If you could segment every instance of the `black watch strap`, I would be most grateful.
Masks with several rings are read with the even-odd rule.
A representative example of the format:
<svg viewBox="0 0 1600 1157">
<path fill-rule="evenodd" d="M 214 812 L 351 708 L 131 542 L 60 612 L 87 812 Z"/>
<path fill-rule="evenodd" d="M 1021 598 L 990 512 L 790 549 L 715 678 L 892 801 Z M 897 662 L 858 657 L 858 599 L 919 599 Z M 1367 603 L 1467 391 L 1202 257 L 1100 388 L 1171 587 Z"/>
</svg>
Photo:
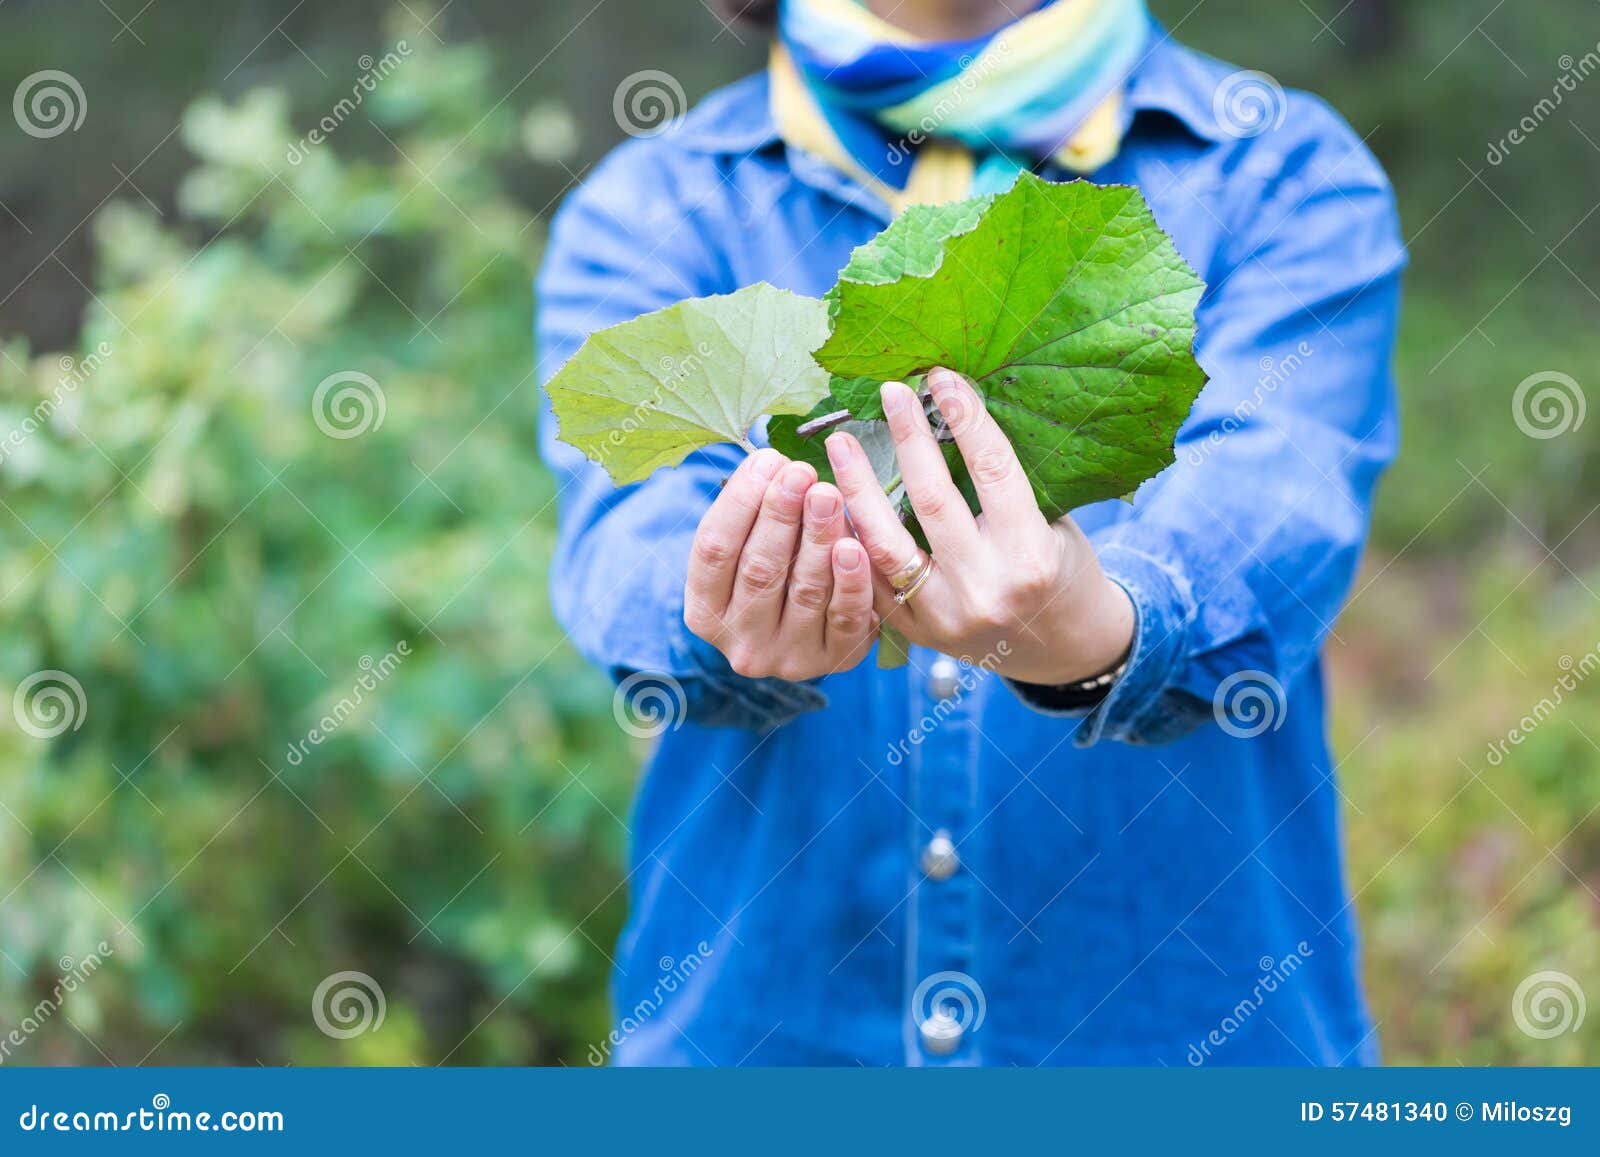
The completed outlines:
<svg viewBox="0 0 1600 1157">
<path fill-rule="evenodd" d="M 1033 704 L 1046 710 L 1065 711 L 1083 710 L 1094 707 L 1105 699 L 1126 670 L 1130 656 L 1125 656 L 1113 669 L 1091 678 L 1067 684 L 1043 685 L 1014 681 L 1020 689 L 1025 689 L 1026 698 Z"/>
</svg>

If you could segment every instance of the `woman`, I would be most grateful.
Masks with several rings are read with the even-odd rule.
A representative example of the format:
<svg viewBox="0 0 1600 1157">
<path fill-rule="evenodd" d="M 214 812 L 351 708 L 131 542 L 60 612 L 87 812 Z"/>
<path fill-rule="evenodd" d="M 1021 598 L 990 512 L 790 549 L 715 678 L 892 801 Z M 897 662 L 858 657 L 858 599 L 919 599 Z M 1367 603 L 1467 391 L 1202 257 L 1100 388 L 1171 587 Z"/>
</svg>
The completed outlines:
<svg viewBox="0 0 1600 1157">
<path fill-rule="evenodd" d="M 883 387 L 902 472 L 935 562 L 900 527 L 848 433 L 827 439 L 838 487 L 766 448 L 747 459 L 723 446 L 619 491 L 543 423 L 543 452 L 564 486 L 554 600 L 574 643 L 618 680 L 658 679 L 681 699 L 682 714 L 662 736 L 631 820 L 631 916 L 617 951 L 615 1061 L 630 1064 L 1345 1064 L 1375 1059 L 1339 845 L 1338 790 L 1324 736 L 1320 644 L 1353 580 L 1377 478 L 1397 444 L 1389 366 L 1403 257 L 1389 188 L 1373 157 L 1326 106 L 1178 47 L 1135 0 L 732 0 L 733 14 L 775 26 L 770 68 L 704 100 L 675 131 L 618 148 L 559 213 L 540 283 L 541 371 L 547 379 L 593 331 L 687 297 L 729 292 L 759 280 L 821 296 L 850 255 L 906 205 L 1005 187 L 1019 171 L 1137 185 L 1207 286 L 1196 353 L 1211 378 L 1179 437 L 1177 463 L 1126 503 L 1102 502 L 1047 525 L 1007 443 L 964 380 L 940 371 L 927 380 L 977 481 L 983 517 L 969 515 L 905 386 Z M 868 658 L 876 622 L 889 615 L 913 645 L 909 667 L 881 671 Z"/>
</svg>

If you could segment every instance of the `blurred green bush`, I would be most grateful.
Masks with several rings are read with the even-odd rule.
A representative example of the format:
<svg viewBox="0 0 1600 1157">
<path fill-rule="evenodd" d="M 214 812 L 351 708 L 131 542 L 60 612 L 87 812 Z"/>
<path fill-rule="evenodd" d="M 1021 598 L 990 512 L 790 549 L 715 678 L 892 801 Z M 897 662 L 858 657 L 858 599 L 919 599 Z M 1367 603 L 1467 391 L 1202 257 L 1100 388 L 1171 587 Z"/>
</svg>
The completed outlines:
<svg viewBox="0 0 1600 1157">
<path fill-rule="evenodd" d="M 100 276 L 76 361 L 9 347 L 0 363 L 0 429 L 26 432 L 5 453 L 0 521 L 0 683 L 8 694 L 36 671 L 60 670 L 80 683 L 86 709 L 54 740 L 0 727 L 0 951 L 0 1025 L 20 1024 L 57 981 L 63 949 L 82 959 L 104 938 L 116 955 L 15 1057 L 16 1062 L 209 1062 L 521 1063 L 579 1056 L 606 1030 L 606 956 L 623 914 L 617 869 L 636 754 L 612 720 L 610 687 L 569 653 L 546 605 L 555 493 L 536 456 L 530 285 L 543 227 L 502 193 L 498 169 L 521 143 L 516 117 L 489 92 L 485 50 L 411 35 L 412 54 L 368 93 L 362 111 L 395 145 L 377 160 L 342 161 L 339 130 L 290 165 L 285 144 L 296 139 L 283 93 L 259 89 L 233 105 L 201 100 L 184 120 L 183 139 L 200 161 L 180 192 L 186 223 L 166 225 L 139 201 L 111 203 L 94 222 Z M 369 973 L 387 998 L 383 1029 L 345 1042 L 317 1032 L 309 1007 L 320 980 L 338 969 Z"/>
<path fill-rule="evenodd" d="M 1567 571 L 1515 523 L 1488 554 L 1440 562 L 1375 549 L 1328 647 L 1348 859 L 1347 879 L 1361 922 L 1368 991 L 1386 1063 L 1438 1065 L 1574 1065 L 1600 1061 L 1600 759 L 1600 571 Z M 1523 984 L 1541 972 L 1560 972 L 1569 980 Z M 1505 472 L 1487 469 L 1483 481 L 1497 485 Z"/>
</svg>

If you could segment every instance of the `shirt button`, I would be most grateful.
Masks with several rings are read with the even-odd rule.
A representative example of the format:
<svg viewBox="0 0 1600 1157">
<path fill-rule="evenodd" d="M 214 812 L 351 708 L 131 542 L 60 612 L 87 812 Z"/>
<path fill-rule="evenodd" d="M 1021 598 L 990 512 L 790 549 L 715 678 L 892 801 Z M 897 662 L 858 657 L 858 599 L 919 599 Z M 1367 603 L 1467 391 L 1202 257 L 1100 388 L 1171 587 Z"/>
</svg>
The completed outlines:
<svg viewBox="0 0 1600 1157">
<path fill-rule="evenodd" d="M 921 868 L 928 878 L 935 881 L 947 880 L 956 872 L 960 865 L 960 860 L 958 854 L 948 831 L 940 828 L 924 847 L 921 856 Z"/>
<path fill-rule="evenodd" d="M 948 1012 L 941 1008 L 920 1023 L 919 1030 L 923 1047 L 931 1056 L 949 1056 L 959 1047 L 964 1031 L 962 1023 Z"/>
<path fill-rule="evenodd" d="M 945 656 L 939 656 L 933 663 L 929 672 L 926 688 L 928 695 L 936 701 L 943 701 L 952 697 L 958 691 L 960 668 L 954 660 Z"/>
</svg>

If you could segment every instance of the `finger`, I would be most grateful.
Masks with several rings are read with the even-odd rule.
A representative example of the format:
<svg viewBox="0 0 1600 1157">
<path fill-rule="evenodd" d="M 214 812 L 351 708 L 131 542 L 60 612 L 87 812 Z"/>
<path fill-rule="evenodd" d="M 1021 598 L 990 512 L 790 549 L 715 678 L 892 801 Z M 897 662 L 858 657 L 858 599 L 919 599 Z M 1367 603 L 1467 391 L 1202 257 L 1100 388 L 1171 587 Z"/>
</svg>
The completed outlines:
<svg viewBox="0 0 1600 1157">
<path fill-rule="evenodd" d="M 685 613 L 690 628 L 703 635 L 718 630 L 731 600 L 738 564 L 771 480 L 788 460 L 778 452 L 763 448 L 743 461 L 701 520 L 692 545 L 688 564 Z"/>
<path fill-rule="evenodd" d="M 827 609 L 825 647 L 831 661 L 842 668 L 868 644 L 877 619 L 873 611 L 873 573 L 865 550 L 857 540 L 846 538 L 834 543 L 831 550 L 832 595 Z"/>
<path fill-rule="evenodd" d="M 912 643 L 931 646 L 950 631 L 952 608 L 959 607 L 962 599 L 934 557 L 931 573 L 909 601 L 900 602 L 895 588 L 880 574 L 874 574 L 871 595 L 872 607 L 875 619 L 896 629 Z"/>
<path fill-rule="evenodd" d="M 864 451 L 857 440 L 848 433 L 836 432 L 826 440 L 826 450 L 855 532 L 876 570 L 883 576 L 895 575 L 921 559 L 922 551 L 903 524 L 880 484 Z"/>
<path fill-rule="evenodd" d="M 780 628 L 786 637 L 795 642 L 810 641 L 819 647 L 823 644 L 825 616 L 833 591 L 833 577 L 830 559 L 833 545 L 843 536 L 845 522 L 840 494 L 835 486 L 819 482 L 806 494 L 800 544 L 789 579 Z"/>
<path fill-rule="evenodd" d="M 875 572 L 873 578 L 872 593 L 873 609 L 876 616 L 882 621 L 889 622 L 898 628 L 902 625 L 901 620 L 908 617 L 911 613 L 910 607 L 898 604 L 895 599 L 895 590 L 883 575 Z"/>
<path fill-rule="evenodd" d="M 940 367 L 929 374 L 927 380 L 934 399 L 959 448 L 977 492 L 986 529 L 990 529 L 1003 544 L 1037 541 L 1038 532 L 1047 526 L 1034 493 L 1012 445 L 970 383 L 954 372 Z"/>
<path fill-rule="evenodd" d="M 893 438 L 906 492 L 935 554 L 951 558 L 974 558 L 980 542 L 976 524 L 965 500 L 952 481 L 947 466 L 917 395 L 902 383 L 888 382 L 882 386 L 881 398 Z"/>
<path fill-rule="evenodd" d="M 740 632 L 760 639 L 777 632 L 791 564 L 794 560 L 805 494 L 816 481 L 815 469 L 806 463 L 789 462 L 769 484 L 758 516 L 740 558 L 727 618 Z"/>
</svg>

